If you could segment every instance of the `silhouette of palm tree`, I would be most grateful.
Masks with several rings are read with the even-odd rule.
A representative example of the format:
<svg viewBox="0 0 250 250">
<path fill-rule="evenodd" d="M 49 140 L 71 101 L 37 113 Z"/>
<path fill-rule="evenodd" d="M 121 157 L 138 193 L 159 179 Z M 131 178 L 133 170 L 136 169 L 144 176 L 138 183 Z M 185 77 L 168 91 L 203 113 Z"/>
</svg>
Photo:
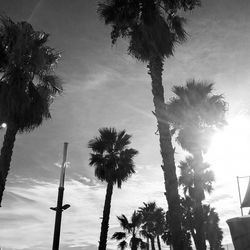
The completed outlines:
<svg viewBox="0 0 250 250">
<path fill-rule="evenodd" d="M 193 80 L 187 82 L 186 86 L 174 86 L 173 91 L 176 95 L 167 105 L 167 109 L 168 117 L 174 129 L 178 131 L 177 140 L 182 148 L 186 150 L 192 154 L 192 157 L 187 158 L 185 162 L 181 162 L 180 166 L 181 168 L 182 174 L 180 178 L 180 182 L 184 187 L 184 192 L 188 191 L 190 196 L 194 202 L 195 234 L 193 235 L 196 247 L 198 250 L 202 250 L 206 249 L 202 203 L 205 197 L 204 191 L 212 192 L 212 182 L 214 179 L 213 173 L 208 169 L 209 165 L 203 162 L 203 154 L 207 149 L 212 134 L 216 128 L 219 128 L 225 125 L 225 118 L 226 104 L 222 95 L 212 95 L 213 84 L 204 82 L 197 82 Z"/>
<path fill-rule="evenodd" d="M 98 12 L 100 17 L 104 19 L 105 23 L 112 26 L 111 39 L 113 45 L 120 36 L 129 40 L 128 53 L 140 61 L 148 63 L 149 74 L 152 80 L 152 88 L 153 100 L 158 127 L 161 153 L 163 161 L 162 169 L 164 173 L 166 194 L 170 215 L 170 228 L 173 234 L 174 249 L 182 250 L 181 231 L 181 220 L 177 178 L 176 175 L 176 169 L 174 159 L 174 150 L 172 145 L 170 132 L 165 111 L 164 98 L 164 90 L 162 82 L 162 76 L 164 59 L 173 55 L 174 48 L 176 44 L 181 43 L 186 40 L 186 34 L 183 28 L 184 18 L 177 15 L 177 10 L 182 9 L 192 9 L 199 4 L 199 0 L 181 0 L 169 1 L 161 0 L 157 1 L 139 0 L 132 1 L 126 0 L 122 1 L 118 0 L 107 0 L 99 3 Z"/>
<path fill-rule="evenodd" d="M 133 158 L 139 153 L 134 149 L 128 147 L 130 141 L 131 135 L 126 134 L 125 130 L 118 132 L 113 128 L 100 128 L 99 131 L 99 136 L 89 141 L 88 146 L 92 151 L 90 158 L 90 165 L 95 167 L 95 175 L 99 180 L 107 182 L 106 194 L 101 227 L 101 231 L 99 245 L 99 250 L 106 250 L 108 229 L 109 225 L 109 217 L 110 213 L 111 201 L 113 190 L 113 185 L 117 184 L 118 188 L 121 188 L 122 182 L 124 182 L 135 172 Z"/>
<path fill-rule="evenodd" d="M 222 246 L 223 232 L 222 230 L 219 226 L 219 217 L 217 212 L 215 212 L 215 208 L 211 208 L 210 205 L 203 205 L 204 218 L 205 222 L 205 234 L 210 246 L 210 250 L 222 250 L 224 249 Z"/>
<path fill-rule="evenodd" d="M 113 234 L 112 239 L 117 239 L 115 240 L 120 241 L 117 247 L 121 249 L 121 250 L 125 249 L 129 244 L 132 250 L 137 250 L 140 246 L 140 249 L 146 249 L 146 243 L 139 237 L 142 220 L 142 215 L 136 211 L 134 211 L 131 218 L 131 222 L 130 223 L 125 215 L 121 215 L 120 217 L 117 217 L 124 232 L 117 232 Z M 128 244 L 127 240 L 130 236 L 130 240 Z"/>
<path fill-rule="evenodd" d="M 146 237 L 150 239 L 151 243 L 151 248 L 154 250 L 155 248 L 155 244 L 154 242 L 156 237 L 157 241 L 158 249 L 161 250 L 160 237 L 164 232 L 165 231 L 166 223 L 166 218 L 165 213 L 163 209 L 159 207 L 157 207 L 155 202 L 150 202 L 148 203 L 143 203 L 145 207 L 141 207 L 140 206 L 139 211 L 142 215 L 142 220 L 143 226 L 142 224 L 143 233 Z"/>
<path fill-rule="evenodd" d="M 7 122 L 7 128 L 0 156 L 0 206 L 9 170 L 16 134 L 24 132 L 29 132 L 42 124 L 43 120 L 51 118 L 49 108 L 56 94 L 62 91 L 60 79 L 54 73 L 54 67 L 57 63 L 60 56 L 54 49 L 47 46 L 47 43 L 49 35 L 43 32 L 35 31 L 29 23 L 25 22 L 13 22 L 9 17 L 0 17 L 0 71 L 1 75 L 0 84 L 0 122 Z"/>
</svg>

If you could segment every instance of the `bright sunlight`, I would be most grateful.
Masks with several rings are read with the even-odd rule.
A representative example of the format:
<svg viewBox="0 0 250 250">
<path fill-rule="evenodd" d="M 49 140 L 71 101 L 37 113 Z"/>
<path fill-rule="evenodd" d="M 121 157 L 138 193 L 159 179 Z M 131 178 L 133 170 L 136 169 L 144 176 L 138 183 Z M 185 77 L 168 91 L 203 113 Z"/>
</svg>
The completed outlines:
<svg viewBox="0 0 250 250">
<path fill-rule="evenodd" d="M 216 177 L 227 177 L 237 176 L 250 175 L 250 163 L 249 159 L 250 151 L 250 117 L 243 115 L 238 116 L 229 118 L 228 121 L 228 125 L 221 130 L 216 133 L 212 139 L 210 147 L 206 155 L 205 156 L 205 160 L 211 164 L 211 166 L 215 173 Z"/>
</svg>

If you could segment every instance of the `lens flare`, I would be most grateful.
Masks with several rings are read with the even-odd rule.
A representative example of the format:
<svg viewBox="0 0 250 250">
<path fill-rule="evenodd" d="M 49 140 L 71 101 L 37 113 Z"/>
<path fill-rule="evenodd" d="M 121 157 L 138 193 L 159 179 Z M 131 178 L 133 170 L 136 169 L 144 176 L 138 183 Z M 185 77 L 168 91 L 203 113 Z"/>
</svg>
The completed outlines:
<svg viewBox="0 0 250 250">
<path fill-rule="evenodd" d="M 250 175 L 249 155 L 250 153 L 250 118 L 246 116 L 240 115 L 242 116 L 233 117 L 228 119 L 228 125 L 218 132 L 213 136 L 209 150 L 205 156 L 205 160 L 210 163 L 212 168 L 214 171 L 216 176 L 226 177 L 227 176 L 233 176 Z"/>
</svg>

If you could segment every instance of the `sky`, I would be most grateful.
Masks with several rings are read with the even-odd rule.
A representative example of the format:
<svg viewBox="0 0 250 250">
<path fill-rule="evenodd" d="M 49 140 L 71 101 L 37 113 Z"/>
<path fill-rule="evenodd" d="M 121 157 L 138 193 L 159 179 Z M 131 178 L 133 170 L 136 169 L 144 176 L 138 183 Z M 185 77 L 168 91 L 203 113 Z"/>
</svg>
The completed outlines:
<svg viewBox="0 0 250 250">
<path fill-rule="evenodd" d="M 28 134 L 17 135 L 9 176 L 0 212 L 0 247 L 5 250 L 43 250 L 51 248 L 54 228 L 54 212 L 48 209 L 56 204 L 59 173 L 62 156 L 63 142 L 69 142 L 68 160 L 70 165 L 66 172 L 65 194 L 64 201 L 72 206 L 63 213 L 61 236 L 61 250 L 89 250 L 97 248 L 106 186 L 95 178 L 93 169 L 88 164 L 90 151 L 87 147 L 88 141 L 98 134 L 98 128 L 111 126 L 120 130 L 124 129 L 133 136 L 131 146 L 139 151 L 139 155 L 135 158 L 136 172 L 120 189 L 115 188 L 111 207 L 109 239 L 119 228 L 116 216 L 123 214 L 129 217 L 133 211 L 148 201 L 155 201 L 166 210 L 167 204 L 164 195 L 164 186 L 156 127 L 156 120 L 152 113 L 153 107 L 150 81 L 146 66 L 128 55 L 126 50 L 127 42 L 120 39 L 115 47 L 110 44 L 110 28 L 105 26 L 96 14 L 96 1 L 84 0 L 0 0 L 0 12 L 9 16 L 16 21 L 29 21 L 35 29 L 51 33 L 49 45 L 62 52 L 62 57 L 56 71 L 64 83 L 64 93 L 55 99 L 51 107 L 52 119 L 44 122 L 40 127 Z M 236 176 L 249 175 L 247 167 L 250 136 L 250 116 L 249 111 L 250 103 L 250 46 L 250 4 L 245 0 L 202 0 L 202 7 L 186 14 L 187 21 L 186 28 L 189 35 L 187 43 L 177 47 L 174 56 L 165 61 L 163 79 L 166 101 L 173 95 L 171 91 L 173 85 L 184 85 L 187 80 L 192 78 L 214 82 L 214 93 L 223 94 L 229 105 L 228 111 L 229 127 L 214 139 L 208 158 L 216 176 L 215 190 L 207 199 L 219 214 L 224 234 L 224 243 L 230 243 L 231 240 L 226 220 L 240 215 Z M 176 163 L 185 155 L 177 146 Z M 108 250 L 116 250 L 116 242 L 108 240 Z M 242 178 L 241 183 L 243 192 L 247 182 Z M 3 128 L 0 133 L 1 143 L 4 135 Z"/>
</svg>

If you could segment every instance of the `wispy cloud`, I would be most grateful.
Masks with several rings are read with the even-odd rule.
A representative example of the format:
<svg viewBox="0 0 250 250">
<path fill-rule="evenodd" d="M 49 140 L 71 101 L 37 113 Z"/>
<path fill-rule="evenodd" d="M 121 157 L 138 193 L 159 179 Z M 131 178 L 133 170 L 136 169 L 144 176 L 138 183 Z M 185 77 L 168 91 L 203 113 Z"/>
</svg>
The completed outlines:
<svg viewBox="0 0 250 250">
<path fill-rule="evenodd" d="M 8 249 L 25 249 L 29 250 L 34 249 L 44 250 L 50 248 L 52 243 L 55 213 L 48 208 L 56 205 L 58 183 L 52 183 L 26 179 L 22 181 L 20 179 L 19 183 L 8 188 L 4 198 L 5 200 L 5 206 L 1 209 L 0 220 L 1 224 L 0 233 L 0 238 L 1 246 Z M 61 237 L 61 249 L 66 249 L 70 248 L 75 249 L 90 249 L 97 246 L 99 238 L 101 220 L 106 189 L 106 185 L 96 182 L 86 177 L 82 176 L 79 181 L 71 179 L 65 183 L 64 203 L 68 203 L 72 206 L 63 213 Z M 164 194 L 164 184 L 162 172 L 159 166 L 150 165 L 146 166 L 141 165 L 137 167 L 137 173 L 128 180 L 120 189 L 114 188 L 110 218 L 110 229 L 109 234 L 108 249 L 116 249 L 116 243 L 110 240 L 111 235 L 117 230 L 119 230 L 119 225 L 116 216 L 123 214 L 130 217 L 133 211 L 144 204 L 142 202 L 155 201 L 166 210 L 167 204 Z M 226 233 L 226 241 L 229 241 L 229 232 L 225 220 L 234 215 L 238 204 L 234 199 L 235 197 L 230 198 L 225 191 L 225 184 L 223 189 L 218 189 L 211 198 L 212 207 L 214 205 L 221 216 L 222 226 Z M 29 185 L 24 184 L 29 182 Z"/>
</svg>

